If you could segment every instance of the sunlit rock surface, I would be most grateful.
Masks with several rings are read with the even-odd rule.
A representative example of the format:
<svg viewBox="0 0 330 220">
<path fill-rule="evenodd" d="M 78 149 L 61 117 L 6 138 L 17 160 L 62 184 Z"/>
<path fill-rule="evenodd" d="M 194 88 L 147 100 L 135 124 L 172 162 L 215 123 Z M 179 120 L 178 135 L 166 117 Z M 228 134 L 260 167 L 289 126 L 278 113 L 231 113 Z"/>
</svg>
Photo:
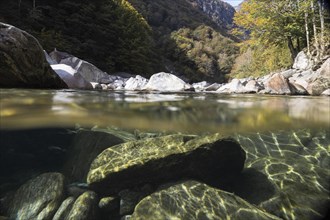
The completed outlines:
<svg viewBox="0 0 330 220">
<path fill-rule="evenodd" d="M 8 212 L 8 216 L 13 219 L 21 220 L 34 219 L 51 219 L 61 203 L 64 195 L 64 176 L 59 173 L 45 173 L 35 178 L 30 180 L 23 185 L 16 191 Z"/>
<path fill-rule="evenodd" d="M 307 130 L 301 130 L 292 132 L 266 133 L 261 133 L 246 135 L 237 135 L 238 140 L 247 153 L 247 160 L 245 166 L 247 171 L 232 189 L 240 196 L 248 201 L 257 205 L 269 212 L 284 219 L 322 219 L 326 214 L 330 200 L 329 194 L 330 180 L 330 160 L 329 154 L 330 142 L 329 133 L 325 131 L 315 132 L 314 133 Z"/>
<path fill-rule="evenodd" d="M 59 208 L 56 212 L 52 220 L 62 220 L 66 219 L 75 201 L 75 198 L 73 197 L 68 197 L 68 198 L 64 200 Z"/>
<path fill-rule="evenodd" d="M 68 86 L 71 89 L 93 89 L 93 88 L 92 84 L 83 78 L 78 71 L 74 69 L 70 66 L 65 64 L 55 64 L 50 66 L 52 67 L 52 68 L 61 78 Z"/>
<path fill-rule="evenodd" d="M 312 64 L 308 57 L 304 51 L 302 51 L 298 53 L 294 61 L 293 68 L 293 69 L 304 70 L 310 69 L 312 66 Z"/>
<path fill-rule="evenodd" d="M 323 93 L 326 90 L 330 88 L 330 58 L 328 58 L 322 65 L 320 69 L 317 70 L 315 78 L 310 81 L 312 82 L 308 85 L 307 89 L 310 95 L 319 95 Z"/>
<path fill-rule="evenodd" d="M 288 80 L 281 74 L 279 73 L 275 73 L 270 79 L 266 81 L 265 86 L 266 93 L 277 94 L 279 95 L 290 94 L 292 93 Z"/>
<path fill-rule="evenodd" d="M 237 142 L 230 138 L 225 138 L 217 134 L 213 135 L 200 137 L 177 135 L 172 135 L 155 138 L 150 138 L 138 141 L 129 142 L 111 147 L 102 152 L 93 162 L 87 177 L 87 181 L 95 190 L 114 191 L 121 188 L 123 189 L 144 183 L 155 182 L 192 177 L 207 180 L 213 180 L 224 181 L 230 179 L 231 176 L 236 176 L 241 170 L 244 164 L 245 158 L 245 153 Z"/>
<path fill-rule="evenodd" d="M 71 210 L 65 220 L 77 219 L 82 220 L 88 220 L 97 219 L 98 214 L 97 209 L 97 204 L 98 200 L 97 196 L 94 192 L 90 191 L 87 191 L 77 198 L 73 205 Z"/>
<path fill-rule="evenodd" d="M 13 26 L 6 24 L 0 22 L 0 87 L 11 88 L 51 88 L 56 89 L 67 88 L 67 86 L 55 72 L 50 67 L 50 66 L 46 60 L 43 50 L 36 38 L 26 32 L 19 29 Z"/>
<path fill-rule="evenodd" d="M 145 78 L 139 75 L 137 75 L 137 76 L 129 78 L 125 83 L 125 90 L 140 90 L 148 83 L 148 79 Z"/>
<path fill-rule="evenodd" d="M 145 198 L 137 205 L 131 219 L 134 220 L 155 219 L 159 220 L 174 219 L 185 219 L 189 220 L 200 219 L 227 219 L 244 220 L 251 219 L 258 220 L 279 219 L 279 218 L 257 208 L 234 194 L 210 187 L 208 185 L 194 181 L 188 181 L 183 183 L 175 185 L 163 190 L 156 192 Z"/>
</svg>

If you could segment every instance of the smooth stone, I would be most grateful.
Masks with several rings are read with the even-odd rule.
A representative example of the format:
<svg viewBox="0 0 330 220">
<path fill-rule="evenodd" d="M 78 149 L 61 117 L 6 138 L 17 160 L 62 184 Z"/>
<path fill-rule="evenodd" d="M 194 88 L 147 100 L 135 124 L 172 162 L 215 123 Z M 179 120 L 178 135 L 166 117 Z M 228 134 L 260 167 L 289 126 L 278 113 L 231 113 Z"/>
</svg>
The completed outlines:
<svg viewBox="0 0 330 220">
<path fill-rule="evenodd" d="M 293 76 L 297 71 L 294 69 L 288 69 L 288 70 L 281 72 L 281 75 L 285 78 L 287 79 Z"/>
<path fill-rule="evenodd" d="M 294 83 L 290 83 L 290 88 L 292 89 L 292 93 L 298 95 L 308 95 L 308 93 L 306 89 L 302 86 L 299 84 Z"/>
<path fill-rule="evenodd" d="M 98 204 L 99 209 L 103 212 L 107 213 L 111 213 L 113 211 L 120 208 L 120 202 L 119 198 L 111 197 L 103 197 L 105 198 L 101 198 Z"/>
<path fill-rule="evenodd" d="M 311 95 L 319 95 L 326 90 L 330 88 L 330 58 L 328 58 L 316 72 L 317 76 L 316 78 L 311 81 L 307 88 L 308 93 Z"/>
<path fill-rule="evenodd" d="M 59 208 L 55 214 L 52 220 L 62 220 L 66 219 L 75 201 L 75 198 L 73 197 L 68 197 L 68 198 L 64 200 Z"/>
<path fill-rule="evenodd" d="M 323 91 L 321 95 L 326 96 L 330 96 L 330 89 L 325 90 L 324 93 Z"/>
<path fill-rule="evenodd" d="M 66 84 L 50 67 L 47 61 L 43 50 L 36 38 L 24 31 L 10 25 L 0 22 L 0 87 L 9 88 L 35 88 L 56 89 L 69 88 Z"/>
<path fill-rule="evenodd" d="M 269 91 L 269 93 L 274 94 L 281 95 L 288 94 L 286 95 L 292 94 L 288 80 L 281 74 L 279 73 L 275 73 L 265 84 L 265 89 Z"/>
<path fill-rule="evenodd" d="M 118 193 L 118 194 L 120 198 L 120 212 L 119 212 L 121 216 L 131 214 L 133 213 L 135 207 L 141 200 L 142 199 L 153 192 L 154 192 L 154 188 L 147 184 L 142 187 L 141 188 L 132 190 L 128 189 L 123 190 Z"/>
<path fill-rule="evenodd" d="M 115 193 L 123 189 L 128 188 L 145 183 L 158 183 L 164 181 L 189 177 L 201 179 L 208 181 L 214 181 L 219 178 L 221 181 L 229 180 L 240 173 L 244 165 L 245 157 L 245 153 L 237 142 L 230 138 L 216 134 L 202 137 L 178 135 L 171 135 L 154 138 L 149 138 L 125 143 L 111 147 L 105 150 L 99 155 L 95 159 L 91 165 L 90 170 L 87 177 L 87 181 L 94 190 L 98 191 Z"/>
<path fill-rule="evenodd" d="M 262 88 L 262 86 L 255 80 L 251 80 L 247 82 L 243 89 L 243 93 L 255 93 L 259 92 Z"/>
<path fill-rule="evenodd" d="M 21 186 L 16 192 L 9 208 L 8 214 L 10 218 L 23 220 L 30 219 L 51 219 L 60 205 L 62 201 L 64 194 L 64 176 L 59 173 L 45 173 L 40 175 L 35 178 L 30 180 Z"/>
<path fill-rule="evenodd" d="M 193 88 L 192 86 L 184 82 L 183 80 L 172 74 L 163 72 L 161 72 L 155 74 L 151 76 L 149 81 L 148 82 L 143 88 L 143 90 L 155 91 L 174 92 L 192 90 Z"/>
<path fill-rule="evenodd" d="M 186 181 L 154 193 L 142 200 L 136 207 L 131 219 L 134 220 L 155 219 L 159 220 L 174 219 L 227 219 L 244 220 L 248 219 L 267 220 L 278 220 L 281 219 L 260 209 L 235 195 L 209 186 L 205 184 L 194 181 Z"/>
<path fill-rule="evenodd" d="M 95 82 L 100 83 L 103 79 L 108 77 L 108 74 L 104 72 L 92 64 L 86 61 L 76 57 L 72 56 L 65 59 L 63 59 L 58 63 L 62 64 L 65 64 L 70 66 L 78 72 L 86 81 L 91 82 Z"/>
<path fill-rule="evenodd" d="M 148 82 L 149 81 L 145 78 L 139 75 L 137 75 L 137 76 L 129 78 L 125 83 L 125 90 L 141 90 Z"/>
<path fill-rule="evenodd" d="M 99 83 L 95 82 L 91 82 L 91 84 L 93 88 L 93 89 L 98 90 L 102 90 L 103 88 Z"/>
<path fill-rule="evenodd" d="M 61 78 L 68 86 L 71 89 L 93 89 L 93 88 L 92 84 L 87 81 L 74 69 L 70 66 L 63 64 L 54 64 L 56 65 L 51 65 L 52 68 Z"/>
<path fill-rule="evenodd" d="M 302 51 L 298 53 L 294 61 L 293 68 L 293 69 L 304 70 L 310 69 L 312 66 L 312 64 L 308 57 L 304 51 Z"/>
<path fill-rule="evenodd" d="M 96 193 L 91 191 L 87 191 L 77 198 L 72 207 L 66 219 L 65 220 L 77 219 L 78 220 L 86 220 L 97 219 L 98 214 L 97 211 L 97 202 L 98 202 Z"/>
<path fill-rule="evenodd" d="M 216 91 L 216 92 L 221 93 L 239 93 L 243 92 L 244 88 L 244 87 L 240 80 L 238 79 L 233 79 L 231 82 L 226 84 L 222 86 L 217 90 Z"/>
<path fill-rule="evenodd" d="M 206 90 L 204 89 L 210 85 L 211 84 L 205 81 L 201 81 L 203 82 L 193 83 L 192 86 L 195 90 L 196 91 L 201 91 Z"/>
<path fill-rule="evenodd" d="M 215 83 L 212 84 L 204 88 L 206 89 L 203 90 L 208 91 L 214 91 L 218 90 L 221 86 L 221 84 Z"/>
</svg>

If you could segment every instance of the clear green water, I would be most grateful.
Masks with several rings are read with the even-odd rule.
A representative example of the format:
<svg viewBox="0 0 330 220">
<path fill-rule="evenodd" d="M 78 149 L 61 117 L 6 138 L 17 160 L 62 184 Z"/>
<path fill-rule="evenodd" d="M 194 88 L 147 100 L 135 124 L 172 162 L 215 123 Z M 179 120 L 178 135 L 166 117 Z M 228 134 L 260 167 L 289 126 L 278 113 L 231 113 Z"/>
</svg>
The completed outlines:
<svg viewBox="0 0 330 220">
<path fill-rule="evenodd" d="M 90 127 L 96 126 L 103 127 L 116 127 L 126 129 L 138 129 L 148 131 L 170 131 L 195 133 L 216 132 L 231 134 L 238 132 L 265 131 L 272 131 L 305 128 L 330 128 L 330 97 L 311 97 L 244 95 L 197 94 L 193 93 L 169 94 L 118 92 L 81 91 L 65 90 L 58 91 L 50 90 L 9 90 L 0 90 L 1 96 L 1 107 L 0 112 L 1 122 L 0 129 L 13 129 L 49 127 L 74 127 L 78 125 Z"/>
<path fill-rule="evenodd" d="M 129 139 L 133 139 L 142 134 L 147 136 L 156 133 L 181 133 L 196 134 L 219 133 L 232 136 L 238 141 L 247 153 L 247 158 L 244 169 L 240 178 L 229 190 L 251 203 L 283 219 L 324 219 L 329 208 L 330 196 L 329 192 L 330 184 L 330 97 L 277 96 L 255 95 L 227 95 L 192 93 L 168 94 L 152 93 L 114 92 L 95 91 L 55 90 L 31 90 L 1 89 L 0 93 L 1 97 L 0 106 L 0 151 L 5 152 L 12 147 L 7 144 L 12 143 L 9 139 L 22 139 L 23 144 L 27 142 L 31 133 L 40 133 L 47 129 L 46 135 L 37 140 L 30 140 L 27 147 L 34 144 L 47 143 L 50 139 L 52 128 L 60 129 L 65 128 L 80 128 L 111 132 Z M 22 183 L 28 179 L 28 173 L 22 174 L 22 169 L 15 169 L 0 176 L 0 190 L 8 189 L 8 176 L 13 180 L 20 179 Z M 20 172 L 19 177 L 15 177 L 16 170 Z M 29 134 L 24 139 L 22 134 Z M 1 160 L 6 159 L 3 153 Z M 43 171 L 48 169 L 39 169 Z"/>
</svg>

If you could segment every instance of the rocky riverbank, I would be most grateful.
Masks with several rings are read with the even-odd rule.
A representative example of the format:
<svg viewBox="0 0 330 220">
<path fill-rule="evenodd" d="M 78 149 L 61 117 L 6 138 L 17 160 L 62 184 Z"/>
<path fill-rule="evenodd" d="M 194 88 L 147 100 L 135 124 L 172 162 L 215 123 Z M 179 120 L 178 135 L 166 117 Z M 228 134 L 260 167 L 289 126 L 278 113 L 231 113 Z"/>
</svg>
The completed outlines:
<svg viewBox="0 0 330 220">
<path fill-rule="evenodd" d="M 126 73 L 119 73 L 109 74 L 99 69 L 90 63 L 67 53 L 55 50 L 48 55 L 41 47 L 35 38 L 25 32 L 6 24 L 1 23 L 0 29 L 2 41 L 0 43 L 0 54 L 3 58 L 1 63 L 3 68 L 0 71 L 0 87 L 54 88 L 110 90 L 146 91 L 169 92 L 181 92 L 185 91 L 208 92 L 223 94 L 236 94 L 253 93 L 283 95 L 330 95 L 330 58 L 326 59 L 320 67 L 316 71 L 312 70 L 312 65 L 304 52 L 300 52 L 296 58 L 292 69 L 270 74 L 262 77 L 256 78 L 233 79 L 229 83 L 223 84 L 207 82 L 202 82 L 190 84 L 172 74 L 163 72 L 154 74 L 148 79 L 138 75 L 133 75 Z"/>
</svg>

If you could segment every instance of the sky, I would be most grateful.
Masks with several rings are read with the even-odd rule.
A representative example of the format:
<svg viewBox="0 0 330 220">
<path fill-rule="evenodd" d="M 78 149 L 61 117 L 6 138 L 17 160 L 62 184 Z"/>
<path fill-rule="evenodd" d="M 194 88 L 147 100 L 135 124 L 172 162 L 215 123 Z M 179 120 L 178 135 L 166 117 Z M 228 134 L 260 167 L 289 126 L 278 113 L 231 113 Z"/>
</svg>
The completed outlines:
<svg viewBox="0 0 330 220">
<path fill-rule="evenodd" d="M 228 3 L 232 5 L 232 6 L 236 6 L 242 2 L 244 0 L 223 0 L 223 1 Z"/>
</svg>

